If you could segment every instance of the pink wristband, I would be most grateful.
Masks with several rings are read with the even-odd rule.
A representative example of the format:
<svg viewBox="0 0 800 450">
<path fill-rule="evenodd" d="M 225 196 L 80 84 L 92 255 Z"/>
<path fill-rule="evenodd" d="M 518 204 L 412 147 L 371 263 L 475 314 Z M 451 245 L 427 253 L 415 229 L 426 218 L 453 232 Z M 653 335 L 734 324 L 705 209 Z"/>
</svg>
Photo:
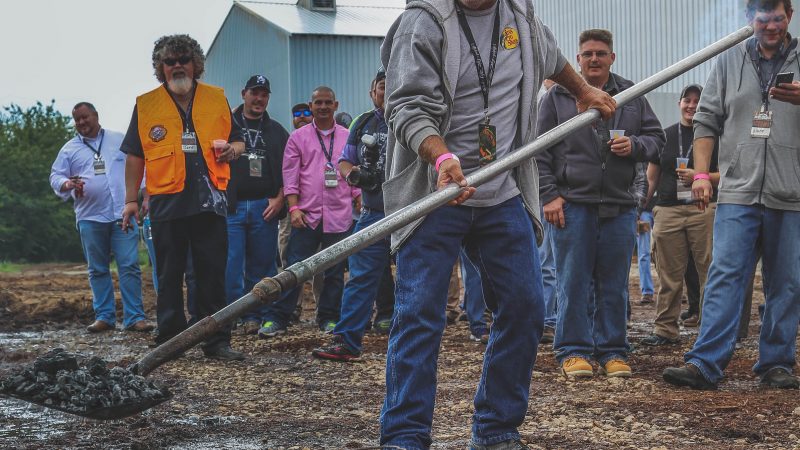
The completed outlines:
<svg viewBox="0 0 800 450">
<path fill-rule="evenodd" d="M 291 213 L 295 211 L 300 209 L 301 208 L 297 205 L 294 205 L 288 209 L 288 212 Z"/>
<path fill-rule="evenodd" d="M 458 157 L 452 153 L 444 153 L 437 158 L 435 162 L 435 169 L 438 173 L 440 165 L 445 161 L 449 159 L 453 159 L 457 161 L 459 161 Z"/>
<path fill-rule="evenodd" d="M 698 173 L 694 175 L 693 180 L 693 181 L 702 180 L 709 180 L 710 182 L 710 177 L 708 173 Z"/>
</svg>

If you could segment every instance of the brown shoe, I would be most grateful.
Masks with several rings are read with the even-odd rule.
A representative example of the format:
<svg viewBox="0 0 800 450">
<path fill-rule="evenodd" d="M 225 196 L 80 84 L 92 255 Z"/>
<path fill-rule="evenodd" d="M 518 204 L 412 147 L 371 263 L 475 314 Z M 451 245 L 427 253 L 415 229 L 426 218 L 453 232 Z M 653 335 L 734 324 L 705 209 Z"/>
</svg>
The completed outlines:
<svg viewBox="0 0 800 450">
<path fill-rule="evenodd" d="M 155 328 L 153 324 L 146 320 L 141 320 L 126 328 L 125 331 L 146 332 L 150 332 Z"/>
<path fill-rule="evenodd" d="M 115 325 L 110 324 L 104 321 L 96 320 L 95 322 L 87 327 L 87 330 L 92 333 L 96 333 L 115 329 Z"/>
<path fill-rule="evenodd" d="M 654 303 L 654 298 L 653 294 L 643 294 L 639 302 L 640 305 L 649 305 Z"/>
<path fill-rule="evenodd" d="M 699 324 L 699 319 L 698 315 L 692 315 L 683 321 L 684 328 L 685 327 L 689 327 L 693 328 L 698 326 Z"/>
</svg>

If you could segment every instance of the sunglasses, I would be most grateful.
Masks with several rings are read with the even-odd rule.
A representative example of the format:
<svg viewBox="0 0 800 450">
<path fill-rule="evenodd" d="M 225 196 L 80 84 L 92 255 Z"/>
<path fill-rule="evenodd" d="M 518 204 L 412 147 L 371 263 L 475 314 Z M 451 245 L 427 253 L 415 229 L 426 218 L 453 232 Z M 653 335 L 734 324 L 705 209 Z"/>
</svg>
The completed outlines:
<svg viewBox="0 0 800 450">
<path fill-rule="evenodd" d="M 313 114 L 312 113 L 310 110 L 304 110 L 302 111 L 297 111 L 293 112 L 293 116 L 296 118 L 298 118 L 302 116 L 309 117 Z"/>
<path fill-rule="evenodd" d="M 165 58 L 162 62 L 167 66 L 173 66 L 177 63 L 181 65 L 185 65 L 189 63 L 192 59 L 192 57 L 187 55 L 186 55 L 176 58 Z"/>
</svg>

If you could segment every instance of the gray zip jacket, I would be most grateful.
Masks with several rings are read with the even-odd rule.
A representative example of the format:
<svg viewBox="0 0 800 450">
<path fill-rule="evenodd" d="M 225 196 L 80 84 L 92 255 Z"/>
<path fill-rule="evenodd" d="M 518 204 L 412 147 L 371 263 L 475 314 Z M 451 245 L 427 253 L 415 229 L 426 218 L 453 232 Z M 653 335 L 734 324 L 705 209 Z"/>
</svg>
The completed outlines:
<svg viewBox="0 0 800 450">
<path fill-rule="evenodd" d="M 718 202 L 743 205 L 761 204 L 769 208 L 784 210 L 800 211 L 800 107 L 772 99 L 769 106 L 773 113 L 773 122 L 769 139 L 752 138 L 750 135 L 754 113 L 758 111 L 762 102 L 758 75 L 747 53 L 746 41 L 720 55 L 714 64 L 704 89 L 693 121 L 695 138 L 720 136 L 719 159 L 720 178 Z M 780 72 L 793 72 L 800 75 L 800 64 L 796 48 L 791 51 Z"/>
<path fill-rule="evenodd" d="M 451 114 L 461 59 L 460 50 L 460 30 L 453 0 L 408 0 L 406 9 L 391 27 L 381 47 L 381 59 L 387 73 L 386 86 L 386 117 L 390 130 L 386 163 L 386 181 L 383 185 L 385 211 L 387 215 L 395 212 L 436 190 L 437 174 L 432 166 L 418 156 L 418 150 L 424 139 L 433 135 L 445 136 L 450 127 Z M 535 129 L 537 114 L 536 94 L 544 79 L 560 73 L 567 63 L 560 51 L 550 30 L 535 16 L 531 0 L 498 0 L 508 2 L 514 10 L 522 51 L 523 73 L 519 114 L 519 123 L 514 148 L 530 142 L 536 137 Z M 541 224 L 539 219 L 538 172 L 535 161 L 531 159 L 514 169 L 514 176 L 528 213 L 532 216 L 537 239 L 541 240 Z M 392 251 L 396 250 L 413 232 L 423 219 L 421 219 L 392 234 Z"/>
</svg>

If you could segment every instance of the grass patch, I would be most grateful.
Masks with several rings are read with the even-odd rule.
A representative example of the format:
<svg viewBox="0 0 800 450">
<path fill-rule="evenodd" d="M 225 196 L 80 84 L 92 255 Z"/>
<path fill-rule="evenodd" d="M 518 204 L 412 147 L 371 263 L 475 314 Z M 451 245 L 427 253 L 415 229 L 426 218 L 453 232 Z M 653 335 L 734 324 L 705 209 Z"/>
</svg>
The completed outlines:
<svg viewBox="0 0 800 450">
<path fill-rule="evenodd" d="M 0 273 L 14 273 L 22 271 L 26 264 L 17 263 L 13 263 L 5 261 L 0 261 Z"/>
</svg>

